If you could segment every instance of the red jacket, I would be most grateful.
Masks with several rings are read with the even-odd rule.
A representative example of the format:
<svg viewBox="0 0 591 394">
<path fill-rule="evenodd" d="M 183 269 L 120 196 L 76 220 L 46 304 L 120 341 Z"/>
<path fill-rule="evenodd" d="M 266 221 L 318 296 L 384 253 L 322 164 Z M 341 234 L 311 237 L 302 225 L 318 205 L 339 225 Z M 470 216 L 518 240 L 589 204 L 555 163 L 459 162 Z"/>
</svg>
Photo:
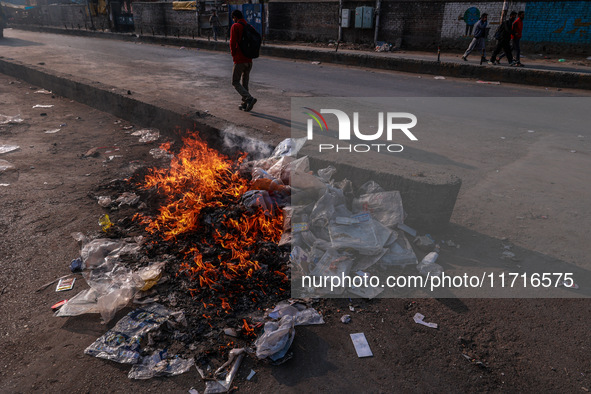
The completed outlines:
<svg viewBox="0 0 591 394">
<path fill-rule="evenodd" d="M 517 18 L 513 23 L 513 35 L 515 38 L 520 39 L 522 36 L 523 24 L 523 20 L 522 20 L 519 18 Z"/>
<path fill-rule="evenodd" d="M 246 19 L 241 19 L 236 23 L 231 26 L 230 35 L 230 44 L 231 54 L 233 58 L 234 64 L 245 63 L 252 63 L 252 59 L 245 56 L 240 49 L 238 44 L 242 37 L 244 27 L 241 23 L 247 24 Z"/>
</svg>

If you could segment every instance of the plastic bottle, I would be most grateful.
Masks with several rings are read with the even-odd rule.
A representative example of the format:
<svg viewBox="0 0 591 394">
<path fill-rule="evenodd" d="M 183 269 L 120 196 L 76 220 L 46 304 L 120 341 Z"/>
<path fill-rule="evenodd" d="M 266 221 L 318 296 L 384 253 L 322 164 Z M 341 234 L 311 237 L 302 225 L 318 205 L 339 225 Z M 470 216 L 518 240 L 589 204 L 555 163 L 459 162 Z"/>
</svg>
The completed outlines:
<svg viewBox="0 0 591 394">
<path fill-rule="evenodd" d="M 439 255 L 440 248 L 438 244 L 434 251 L 427 254 L 417 266 L 418 271 L 425 276 L 429 275 L 430 276 L 439 276 L 443 273 L 443 269 L 441 265 L 435 263 Z"/>
</svg>

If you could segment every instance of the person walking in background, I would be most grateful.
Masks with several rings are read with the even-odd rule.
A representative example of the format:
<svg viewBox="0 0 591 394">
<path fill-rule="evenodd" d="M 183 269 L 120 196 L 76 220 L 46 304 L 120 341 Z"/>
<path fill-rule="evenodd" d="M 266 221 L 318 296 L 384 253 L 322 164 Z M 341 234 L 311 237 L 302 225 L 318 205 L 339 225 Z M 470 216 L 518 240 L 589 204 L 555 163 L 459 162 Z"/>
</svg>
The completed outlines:
<svg viewBox="0 0 591 394">
<path fill-rule="evenodd" d="M 219 32 L 220 25 L 221 26 L 219 18 L 216 11 L 214 9 L 209 19 L 209 23 L 212 29 L 212 32 L 214 40 L 217 41 L 217 37 Z"/>
<path fill-rule="evenodd" d="M 488 63 L 489 65 L 500 64 L 496 57 L 502 50 L 504 51 L 510 64 L 514 63 L 510 45 L 511 39 L 512 34 L 513 36 L 513 22 L 515 21 L 517 14 L 515 11 L 512 11 L 508 20 L 502 22 L 500 29 L 497 36 L 497 45 L 491 56 L 491 58 Z"/>
<path fill-rule="evenodd" d="M 514 66 L 522 67 L 523 66 L 520 61 L 520 40 L 522 36 L 523 26 L 523 22 L 525 14 L 524 11 L 519 11 L 517 19 L 513 23 L 512 28 L 513 26 L 513 48 L 515 51 L 515 59 L 513 63 Z"/>
<path fill-rule="evenodd" d="M 239 44 L 242 38 L 247 23 L 241 11 L 239 10 L 234 10 L 231 15 L 233 22 L 230 31 L 230 46 L 232 58 L 234 63 L 232 75 L 232 84 L 236 90 L 242 97 L 242 103 L 239 107 L 240 110 L 248 111 L 252 110 L 253 106 L 258 101 L 248 91 L 249 76 L 252 69 L 252 59 L 245 56 L 240 48 Z"/>
<path fill-rule="evenodd" d="M 482 61 L 486 61 L 485 48 L 486 34 L 486 30 L 488 23 L 487 21 L 488 15 L 487 13 L 483 13 L 480 19 L 475 23 L 474 28 L 474 37 L 469 46 L 462 57 L 463 60 L 466 61 L 468 56 L 474 49 L 478 49 L 482 57 Z"/>
</svg>

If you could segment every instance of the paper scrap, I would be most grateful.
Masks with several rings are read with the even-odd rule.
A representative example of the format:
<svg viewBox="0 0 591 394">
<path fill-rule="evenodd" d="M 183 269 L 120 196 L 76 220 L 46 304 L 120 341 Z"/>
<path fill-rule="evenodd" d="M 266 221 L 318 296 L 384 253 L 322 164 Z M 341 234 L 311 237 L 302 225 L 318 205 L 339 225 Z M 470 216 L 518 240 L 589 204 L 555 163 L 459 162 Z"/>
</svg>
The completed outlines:
<svg viewBox="0 0 591 394">
<path fill-rule="evenodd" d="M 35 105 L 31 108 L 50 108 L 54 106 L 55 105 L 44 105 L 38 104 L 36 105 Z"/>
<path fill-rule="evenodd" d="M 247 377 L 248 382 L 249 381 L 253 378 L 256 373 L 254 370 L 251 370 L 251 371 Z"/>
<path fill-rule="evenodd" d="M 350 334 L 353 343 L 356 351 L 359 358 L 366 357 L 372 357 L 373 355 L 366 338 L 364 333 L 357 333 L 353 334 Z"/>
<path fill-rule="evenodd" d="M 415 322 L 416 323 L 421 324 L 428 327 L 437 329 L 438 327 L 439 326 L 435 323 L 429 323 L 424 321 L 425 316 L 417 312 L 413 318 Z"/>
<path fill-rule="evenodd" d="M 45 131 L 46 134 L 51 134 L 59 132 L 62 129 L 57 128 L 59 129 L 54 129 Z"/>
<path fill-rule="evenodd" d="M 70 290 L 73 288 L 74 284 L 76 278 L 63 278 L 65 279 L 60 279 L 58 283 L 56 288 L 56 292 L 58 292 Z"/>
</svg>

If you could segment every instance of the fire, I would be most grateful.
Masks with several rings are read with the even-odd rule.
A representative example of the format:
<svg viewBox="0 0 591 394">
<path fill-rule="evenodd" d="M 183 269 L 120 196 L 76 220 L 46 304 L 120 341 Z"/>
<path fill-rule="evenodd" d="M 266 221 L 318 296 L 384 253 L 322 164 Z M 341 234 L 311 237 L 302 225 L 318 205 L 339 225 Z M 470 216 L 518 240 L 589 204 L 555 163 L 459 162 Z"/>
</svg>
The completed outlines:
<svg viewBox="0 0 591 394">
<path fill-rule="evenodd" d="M 249 181 L 238 174 L 238 167 L 247 155 L 242 155 L 238 161 L 233 161 L 209 147 L 196 136 L 184 138 L 180 152 L 173 157 L 169 168 L 152 169 L 140 186 L 143 190 L 154 189 L 166 200 L 155 217 L 139 216 L 140 222 L 146 226 L 146 231 L 168 241 L 193 238 L 197 232 L 200 236 L 187 251 L 185 260 L 179 270 L 192 281 L 199 283 L 189 290 L 193 295 L 205 288 L 221 291 L 218 284 L 237 279 L 250 279 L 262 266 L 253 256 L 256 252 L 256 244 L 262 242 L 277 243 L 282 235 L 283 215 L 279 209 L 271 216 L 260 211 L 252 212 L 240 205 L 242 195 L 250 189 Z M 220 294 L 218 298 L 224 311 L 228 312 L 232 307 L 226 294 Z M 214 257 L 203 250 L 215 247 L 222 251 Z M 170 153 L 170 144 L 164 144 L 160 148 Z M 285 274 L 278 271 L 277 275 L 287 278 Z"/>
</svg>

